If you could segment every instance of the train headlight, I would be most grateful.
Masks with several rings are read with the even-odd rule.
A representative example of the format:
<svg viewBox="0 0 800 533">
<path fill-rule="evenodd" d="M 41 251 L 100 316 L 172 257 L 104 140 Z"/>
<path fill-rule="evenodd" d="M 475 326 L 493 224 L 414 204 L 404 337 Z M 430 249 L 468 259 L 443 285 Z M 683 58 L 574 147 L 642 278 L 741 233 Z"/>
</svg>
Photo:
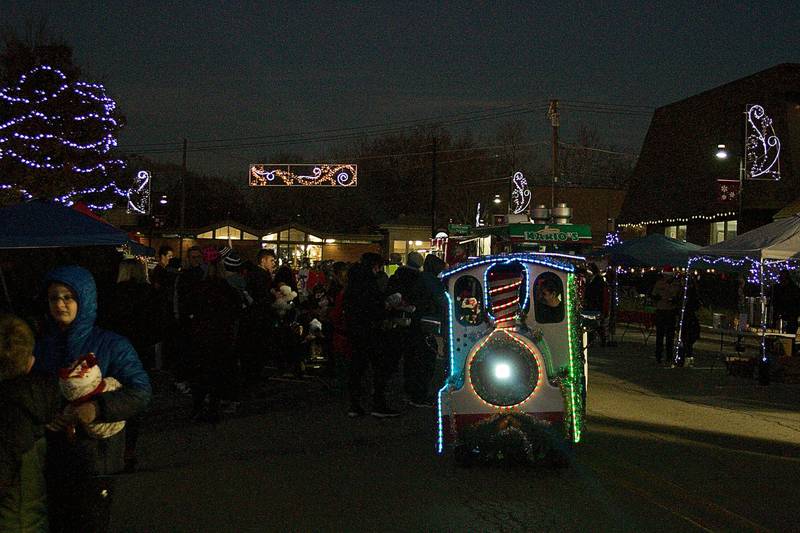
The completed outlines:
<svg viewBox="0 0 800 533">
<path fill-rule="evenodd" d="M 484 401 L 494 406 L 503 407 L 510 407 L 523 402 L 533 394 L 542 377 L 536 351 L 527 339 L 514 337 L 504 331 L 492 335 L 475 353 L 469 365 L 469 380 L 476 394 Z"/>
<path fill-rule="evenodd" d="M 495 366 L 494 373 L 496 378 L 503 380 L 508 379 L 511 375 L 511 368 L 508 364 L 504 363 L 499 363 Z"/>
</svg>

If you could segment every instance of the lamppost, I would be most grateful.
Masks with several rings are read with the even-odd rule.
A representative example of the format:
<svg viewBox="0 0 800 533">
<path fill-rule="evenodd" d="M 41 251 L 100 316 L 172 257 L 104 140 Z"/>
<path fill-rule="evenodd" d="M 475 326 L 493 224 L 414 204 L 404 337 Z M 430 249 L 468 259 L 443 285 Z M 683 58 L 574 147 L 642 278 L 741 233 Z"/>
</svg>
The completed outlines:
<svg viewBox="0 0 800 533">
<path fill-rule="evenodd" d="M 744 178 L 744 172 L 743 159 L 740 154 L 738 158 L 738 180 L 739 188 L 737 194 L 738 201 L 737 214 L 737 233 L 738 231 L 738 225 L 741 224 L 742 218 L 742 211 L 743 207 L 742 200 Z M 725 144 L 718 144 L 716 153 L 715 154 L 716 158 L 720 160 L 726 160 L 729 156 L 728 150 Z"/>
</svg>

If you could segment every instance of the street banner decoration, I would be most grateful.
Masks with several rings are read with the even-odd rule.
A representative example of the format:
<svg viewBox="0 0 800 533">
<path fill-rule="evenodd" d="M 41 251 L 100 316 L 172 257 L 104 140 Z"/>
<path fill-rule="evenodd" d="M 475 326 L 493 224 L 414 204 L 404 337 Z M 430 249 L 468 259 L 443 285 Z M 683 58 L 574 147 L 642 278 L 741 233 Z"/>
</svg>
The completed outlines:
<svg viewBox="0 0 800 533">
<path fill-rule="evenodd" d="M 781 143 L 773 128 L 773 122 L 761 105 L 748 105 L 746 109 L 745 154 L 744 170 L 746 179 L 755 180 L 780 180 L 780 155 Z"/>
<path fill-rule="evenodd" d="M 719 202 L 731 202 L 738 199 L 740 192 L 740 184 L 738 180 L 717 179 L 717 197 Z"/>
<path fill-rule="evenodd" d="M 132 186 L 127 192 L 127 214 L 147 215 L 150 213 L 151 201 L 151 175 L 149 171 L 140 169 L 137 173 Z"/>
<path fill-rule="evenodd" d="M 285 186 L 304 187 L 313 186 L 336 187 L 357 187 L 357 164 L 251 164 L 249 168 L 249 183 L 250 187 Z"/>
<path fill-rule="evenodd" d="M 511 195 L 512 200 L 511 204 L 514 214 L 519 214 L 526 213 L 531 203 L 531 193 L 526 180 L 521 172 L 516 172 L 512 178 L 513 189 Z"/>
</svg>

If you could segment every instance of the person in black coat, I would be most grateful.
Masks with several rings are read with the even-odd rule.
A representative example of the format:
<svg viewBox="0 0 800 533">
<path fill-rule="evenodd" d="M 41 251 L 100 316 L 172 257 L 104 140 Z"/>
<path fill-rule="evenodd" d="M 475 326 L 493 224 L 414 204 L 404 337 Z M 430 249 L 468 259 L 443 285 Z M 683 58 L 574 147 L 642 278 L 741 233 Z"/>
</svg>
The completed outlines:
<svg viewBox="0 0 800 533">
<path fill-rule="evenodd" d="M 347 416 L 354 417 L 362 416 L 365 412 L 361 404 L 363 389 L 362 381 L 368 365 L 373 367 L 373 396 L 372 415 L 381 418 L 396 416 L 400 414 L 388 407 L 385 396 L 385 389 L 389 378 L 394 370 L 394 361 L 386 354 L 383 332 L 381 328 L 385 312 L 384 296 L 378 285 L 378 275 L 382 273 L 383 259 L 376 253 L 364 253 L 359 263 L 354 264 L 348 272 L 348 283 L 344 296 L 344 311 L 347 334 L 352 346 L 351 364 L 349 370 L 349 384 L 350 408 Z"/>
</svg>

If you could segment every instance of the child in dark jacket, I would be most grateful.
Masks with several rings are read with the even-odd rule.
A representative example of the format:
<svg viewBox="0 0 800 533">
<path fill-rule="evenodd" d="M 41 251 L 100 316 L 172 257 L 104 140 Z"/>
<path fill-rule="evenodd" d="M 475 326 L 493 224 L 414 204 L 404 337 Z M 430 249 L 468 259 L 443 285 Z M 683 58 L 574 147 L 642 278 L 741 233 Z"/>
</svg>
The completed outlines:
<svg viewBox="0 0 800 533">
<path fill-rule="evenodd" d="M 0 532 L 19 532 L 48 531 L 48 524 L 44 470 L 46 448 L 45 425 L 51 421 L 59 410 L 61 400 L 56 378 L 32 373 L 34 340 L 31 330 L 22 320 L 10 315 L 0 315 Z"/>
</svg>

